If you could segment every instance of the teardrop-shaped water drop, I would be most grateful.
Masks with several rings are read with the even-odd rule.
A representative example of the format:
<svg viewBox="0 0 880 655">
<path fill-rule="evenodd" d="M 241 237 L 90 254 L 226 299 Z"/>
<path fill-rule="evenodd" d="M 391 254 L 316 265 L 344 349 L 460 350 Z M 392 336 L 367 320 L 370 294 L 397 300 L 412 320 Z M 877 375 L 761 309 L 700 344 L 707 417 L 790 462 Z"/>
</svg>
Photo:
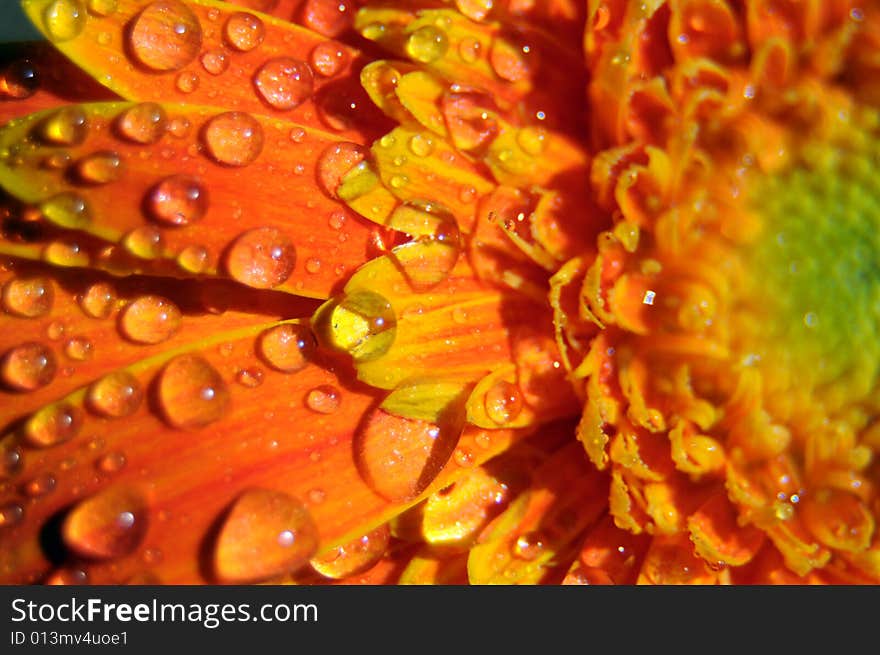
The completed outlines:
<svg viewBox="0 0 880 655">
<path fill-rule="evenodd" d="M 523 397 L 517 385 L 505 380 L 499 380 L 487 391 L 484 399 L 485 409 L 488 417 L 498 425 L 504 425 L 515 419 L 521 413 L 523 406 Z"/>
<path fill-rule="evenodd" d="M 29 418 L 24 427 L 24 435 L 28 442 L 35 446 L 42 447 L 53 446 L 68 441 L 77 435 L 82 425 L 82 412 L 74 406 L 64 403 L 60 403 L 47 406 L 39 410 Z"/>
<path fill-rule="evenodd" d="M 272 368 L 287 373 L 291 373 L 301 370 L 306 367 L 315 350 L 315 340 L 308 326 L 299 324 L 283 324 L 268 329 L 260 335 L 257 346 L 259 354 Z"/>
<path fill-rule="evenodd" d="M 127 30 L 128 48 L 138 62 L 153 70 L 162 72 L 179 70 L 192 61 L 199 53 L 202 42 L 202 30 L 198 19 L 183 1 L 177 0 L 159 0 L 146 6 L 130 23 Z"/>
<path fill-rule="evenodd" d="M 93 383 L 88 389 L 86 397 L 87 406 L 97 413 L 110 418 L 119 418 L 131 415 L 140 407 L 144 398 L 144 393 L 141 385 L 137 378 L 128 371 L 120 370 L 106 375 Z"/>
<path fill-rule="evenodd" d="M 118 179 L 122 173 L 122 160 L 118 153 L 111 151 L 99 151 L 87 156 L 79 161 L 76 166 L 76 174 L 79 180 L 86 183 L 98 185 L 112 182 Z"/>
<path fill-rule="evenodd" d="M 48 199 L 40 205 L 40 211 L 48 220 L 62 228 L 73 229 L 81 229 L 87 226 L 91 220 L 91 215 L 89 207 L 85 199 L 78 194 L 71 192 L 62 192 Z"/>
<path fill-rule="evenodd" d="M 83 143 L 88 133 L 88 121 L 85 113 L 81 108 L 74 106 L 60 108 L 38 124 L 37 129 L 40 139 L 47 144 L 55 146 L 75 146 Z"/>
<path fill-rule="evenodd" d="M 40 276 L 13 278 L 4 284 L 0 298 L 3 308 L 6 312 L 15 316 L 27 318 L 38 318 L 46 315 L 51 311 L 54 300 L 54 288 L 52 282 L 48 278 Z"/>
<path fill-rule="evenodd" d="M 226 384 L 218 372 L 209 362 L 199 355 L 185 354 L 175 358 L 166 365 L 159 378 L 158 393 L 161 409 L 167 421 L 174 427 L 187 428 L 199 428 L 219 420 L 227 411 L 230 401 L 230 394 Z"/>
<path fill-rule="evenodd" d="M 154 344 L 163 342 L 171 337 L 179 328 L 182 316 L 178 307 L 171 301 L 156 295 L 146 295 L 136 299 L 127 306 L 120 317 L 120 328 L 124 336 L 138 343 Z"/>
<path fill-rule="evenodd" d="M 128 233 L 123 237 L 122 243 L 128 253 L 136 257 L 143 259 L 156 259 L 162 255 L 163 241 L 161 232 L 153 226 L 145 225 L 134 229 Z"/>
<path fill-rule="evenodd" d="M 262 151 L 264 138 L 262 126 L 253 116 L 244 112 L 227 112 L 218 115 L 209 120 L 203 129 L 202 138 L 207 151 L 214 160 L 221 164 L 229 166 L 245 166 L 255 161 Z"/>
<path fill-rule="evenodd" d="M 130 489 L 112 487 L 79 503 L 65 518 L 62 528 L 62 535 L 65 545 L 79 555 L 90 558 L 107 559 L 118 557 L 134 551 L 140 544 L 146 532 L 148 525 L 147 503 L 140 494 Z"/>
<path fill-rule="evenodd" d="M 48 385 L 55 377 L 57 370 L 57 362 L 55 356 L 50 348 L 38 342 L 28 342 L 17 345 L 5 352 L 0 362 L 0 378 L 6 388 L 17 391 L 32 391 Z"/>
<path fill-rule="evenodd" d="M 43 261 L 59 267 L 78 267 L 83 268 L 89 265 L 91 260 L 88 252 L 84 249 L 76 242 L 72 242 L 67 239 L 58 239 L 50 242 L 45 246 L 41 254 Z"/>
<path fill-rule="evenodd" d="M 276 228 L 264 227 L 250 230 L 242 234 L 233 242 L 226 256 L 226 268 L 231 277 L 241 283 L 251 287 L 265 289 L 276 287 L 284 283 L 292 274 L 296 260 L 296 251 L 294 245 L 286 235 Z"/>
<path fill-rule="evenodd" d="M 85 27 L 87 15 L 81 0 L 52 0 L 43 11 L 43 21 L 50 40 L 54 42 L 64 42 L 79 36 Z"/>
<path fill-rule="evenodd" d="M 255 488 L 246 491 L 234 502 L 224 520 L 217 539 L 214 552 L 214 569 L 219 582 L 231 584 L 253 583 L 293 571 L 303 566 L 314 553 L 318 544 L 317 528 L 309 512 L 300 501 L 282 492 Z"/>
</svg>

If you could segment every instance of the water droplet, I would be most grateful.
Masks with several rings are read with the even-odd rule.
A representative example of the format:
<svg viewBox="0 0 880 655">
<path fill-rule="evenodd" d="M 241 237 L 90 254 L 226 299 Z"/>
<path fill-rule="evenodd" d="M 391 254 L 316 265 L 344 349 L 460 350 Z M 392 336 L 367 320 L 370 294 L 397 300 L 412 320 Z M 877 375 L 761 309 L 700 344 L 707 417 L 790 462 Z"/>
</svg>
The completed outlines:
<svg viewBox="0 0 880 655">
<path fill-rule="evenodd" d="M 52 350 L 39 342 L 27 342 L 14 347 L 7 351 L 0 360 L 0 377 L 6 387 L 19 391 L 32 391 L 47 385 L 54 379 L 57 371 L 57 362 Z"/>
<path fill-rule="evenodd" d="M 188 225 L 198 221 L 204 216 L 208 207 L 208 195 L 200 180 L 194 177 L 183 175 L 174 175 L 164 179 L 148 192 L 146 200 L 146 206 L 149 216 L 156 221 L 165 225 Z"/>
<path fill-rule="evenodd" d="M 310 58 L 311 67 L 320 75 L 327 78 L 333 77 L 339 73 L 347 63 L 348 57 L 345 51 L 339 46 L 330 42 L 323 42 L 315 46 L 311 53 Z"/>
<path fill-rule="evenodd" d="M 447 278 L 457 263 L 461 250 L 461 237 L 456 219 L 447 209 L 435 203 L 429 203 L 422 201 L 409 201 L 397 207 L 387 221 L 387 225 L 394 229 L 417 237 L 415 241 L 398 246 L 393 249 L 393 255 L 401 267 L 413 289 L 420 291 L 429 289 Z"/>
<path fill-rule="evenodd" d="M 236 12 L 227 19 L 223 32 L 226 42 L 233 48 L 243 52 L 252 50 L 262 43 L 265 36 L 265 27 L 262 20 L 252 14 L 245 12 Z"/>
<path fill-rule="evenodd" d="M 43 11 L 43 21 L 50 40 L 57 42 L 67 41 L 76 37 L 83 31 L 87 18 L 86 12 L 80 0 L 53 0 Z"/>
<path fill-rule="evenodd" d="M 135 58 L 142 64 L 156 71 L 178 71 L 192 61 L 198 55 L 202 42 L 202 30 L 197 18 L 184 2 L 177 0 L 160 0 L 150 4 L 138 14 L 130 25 L 128 31 L 128 45 Z"/>
<path fill-rule="evenodd" d="M 64 347 L 65 354 L 71 359 L 78 361 L 85 361 L 91 358 L 93 354 L 93 345 L 86 337 L 75 337 L 68 340 Z"/>
<path fill-rule="evenodd" d="M 325 554 L 312 559 L 310 563 L 313 569 L 323 576 L 332 579 L 340 579 L 366 571 L 378 562 L 386 552 L 390 539 L 390 531 L 387 525 L 383 525 L 368 534 L 337 547 Z"/>
<path fill-rule="evenodd" d="M 118 418 L 131 415 L 138 409 L 144 399 L 144 393 L 138 380 L 129 371 L 120 370 L 108 374 L 93 383 L 87 390 L 86 399 L 87 406 L 93 411 L 103 416 L 111 418 Z"/>
<path fill-rule="evenodd" d="M 60 340 L 64 335 L 66 331 L 66 327 L 64 323 L 59 321 L 52 321 L 47 327 L 46 334 L 49 339 L 55 341 Z"/>
<path fill-rule="evenodd" d="M 10 527 L 19 524 L 24 517 L 24 510 L 19 504 L 10 503 L 0 506 L 0 528 Z"/>
<path fill-rule="evenodd" d="M 21 470 L 23 459 L 20 448 L 14 446 L 8 441 L 0 447 L 0 479 L 9 478 L 15 476 Z"/>
<path fill-rule="evenodd" d="M 288 57 L 280 57 L 268 60 L 257 71 L 254 78 L 254 83 L 260 97 L 273 108 L 281 110 L 289 110 L 295 108 L 312 96 L 314 82 L 311 69 L 306 62 Z"/>
<path fill-rule="evenodd" d="M 76 173 L 79 180 L 91 184 L 105 184 L 118 180 L 122 172 L 122 159 L 118 154 L 112 151 L 99 151 L 85 157 L 78 162 L 76 168 Z"/>
<path fill-rule="evenodd" d="M 24 435 L 28 442 L 35 446 L 44 447 L 54 446 L 72 439 L 80 430 L 82 423 L 82 413 L 79 409 L 64 403 L 44 407 L 31 416 L 24 426 Z"/>
<path fill-rule="evenodd" d="M 499 425 L 504 425 L 514 419 L 520 414 L 523 404 L 522 394 L 517 386 L 505 380 L 499 380 L 487 391 L 484 401 L 487 414 L 492 421 Z"/>
<path fill-rule="evenodd" d="M 188 119 L 183 117 L 175 117 L 168 122 L 167 131 L 173 136 L 179 139 L 182 139 L 188 136 L 192 125 Z"/>
<path fill-rule="evenodd" d="M 124 336 L 138 343 L 153 344 L 160 343 L 170 338 L 178 329 L 181 321 L 181 313 L 177 306 L 169 300 L 156 295 L 146 295 L 135 300 L 126 307 L 120 318 L 120 327 Z"/>
<path fill-rule="evenodd" d="M 184 71 L 179 74 L 176 79 L 175 85 L 179 92 L 187 94 L 193 92 L 199 87 L 200 79 L 197 74 L 191 71 Z"/>
<path fill-rule="evenodd" d="M 56 480 L 50 473 L 42 473 L 30 480 L 22 486 L 25 494 L 33 498 L 44 496 L 53 491 L 56 485 Z"/>
<path fill-rule="evenodd" d="M 533 561 L 543 552 L 544 548 L 543 538 L 538 532 L 529 532 L 520 535 L 514 545 L 513 550 L 514 555 L 519 558 L 528 561 Z"/>
<path fill-rule="evenodd" d="M 178 254 L 177 262 L 181 269 L 194 274 L 203 273 L 208 267 L 208 259 L 209 255 L 207 251 L 203 246 L 195 245 L 189 245 Z"/>
<path fill-rule="evenodd" d="M 55 146 L 74 146 L 83 143 L 88 133 L 88 123 L 86 115 L 80 107 L 70 106 L 58 110 L 39 123 L 37 127 L 38 136 L 46 143 Z"/>
<path fill-rule="evenodd" d="M 463 15 L 472 20 L 477 22 L 482 21 L 489 15 L 494 6 L 494 0 L 455 0 L 456 7 Z"/>
<path fill-rule="evenodd" d="M 358 291 L 344 296 L 335 305 L 331 305 L 326 322 L 319 320 L 322 329 L 318 336 L 326 339 L 328 346 L 348 353 L 357 361 L 368 361 L 380 357 L 389 350 L 395 338 L 397 321 L 395 313 L 389 302 L 381 295 L 368 291 Z"/>
<path fill-rule="evenodd" d="M 268 329 L 261 334 L 258 341 L 257 348 L 260 355 L 272 368 L 287 373 L 297 372 L 306 367 L 315 350 L 315 339 L 307 325 L 290 323 L 276 326 Z"/>
<path fill-rule="evenodd" d="M 26 318 L 38 318 L 46 315 L 51 311 L 54 300 L 54 289 L 51 282 L 47 277 L 34 277 L 14 278 L 6 282 L 2 289 L 2 306 L 5 311 L 13 315 Z"/>
<path fill-rule="evenodd" d="M 264 377 L 263 371 L 258 367 L 248 367 L 237 372 L 236 381 L 241 385 L 247 388 L 256 388 L 262 384 Z"/>
<path fill-rule="evenodd" d="M 511 82 L 515 82 L 527 79 L 531 76 L 535 63 L 531 61 L 529 55 L 533 54 L 531 46 L 524 44 L 516 44 L 502 38 L 498 38 L 493 41 L 489 54 L 489 60 L 492 67 L 498 77 Z"/>
<path fill-rule="evenodd" d="M 219 581 L 230 584 L 237 584 L 255 582 L 298 569 L 314 554 L 318 544 L 317 529 L 309 512 L 300 501 L 282 492 L 255 488 L 244 492 L 233 504 L 224 521 L 217 540 L 214 553 L 214 570 Z"/>
<path fill-rule="evenodd" d="M 331 385 L 321 385 L 310 390 L 306 396 L 306 406 L 313 411 L 324 414 L 331 414 L 337 410 L 341 402 L 341 395 L 339 390 L 335 387 Z"/>
<path fill-rule="evenodd" d="M 67 546 L 81 556 L 102 559 L 115 558 L 132 552 L 139 546 L 147 530 L 147 504 L 139 494 L 130 489 L 122 488 L 110 488 L 79 503 L 65 518 L 62 528 L 62 537 Z"/>
<path fill-rule="evenodd" d="M 434 149 L 434 144 L 433 139 L 430 135 L 424 134 L 416 134 L 411 137 L 409 143 L 409 150 L 415 155 L 419 157 L 425 157 L 430 155 Z"/>
<path fill-rule="evenodd" d="M 228 69 L 229 63 L 229 59 L 226 53 L 220 49 L 213 49 L 205 52 L 201 57 L 201 63 L 206 72 L 213 75 L 220 75 Z"/>
<path fill-rule="evenodd" d="M 461 467 L 466 468 L 470 467 L 474 465 L 474 457 L 473 453 L 470 449 L 462 447 L 454 449 L 453 458 L 456 464 Z"/>
<path fill-rule="evenodd" d="M 199 428 L 219 420 L 225 413 L 230 402 L 230 394 L 226 384 L 213 366 L 200 355 L 185 354 L 172 359 L 164 368 L 159 379 L 158 392 L 161 407 L 166 419 L 172 426 L 182 428 Z"/>
<path fill-rule="evenodd" d="M 357 10 L 350 0 L 306 0 L 300 12 L 302 24 L 318 34 L 332 38 L 338 37 L 351 28 L 354 14 Z"/>
<path fill-rule="evenodd" d="M 40 205 L 40 212 L 50 221 L 61 227 L 71 229 L 81 229 L 90 223 L 91 219 L 90 211 L 87 203 L 80 195 L 70 192 L 64 192 L 54 196 Z"/>
<path fill-rule="evenodd" d="M 76 243 L 65 240 L 54 240 L 46 245 L 42 252 L 42 258 L 45 262 L 62 267 L 87 267 L 90 262 L 89 254 Z"/>
<path fill-rule="evenodd" d="M 155 228 L 151 226 L 141 226 L 126 234 L 122 241 L 123 245 L 128 252 L 136 257 L 143 259 L 156 259 L 162 255 L 163 241 L 161 233 Z"/>
<path fill-rule="evenodd" d="M 135 143 L 146 145 L 156 143 L 164 134 L 168 120 L 164 109 L 156 103 L 147 102 L 135 105 L 125 110 L 117 119 L 116 126 L 120 136 Z"/>
<path fill-rule="evenodd" d="M 445 32 L 437 27 L 430 25 L 426 25 L 415 30 L 408 38 L 405 47 L 407 54 L 414 60 L 423 63 L 430 63 L 444 56 L 449 46 L 448 38 Z"/>
<path fill-rule="evenodd" d="M 470 37 L 461 40 L 458 49 L 459 55 L 465 63 L 473 63 L 477 61 L 481 48 L 480 42 L 476 39 Z"/>
<path fill-rule="evenodd" d="M 250 287 L 266 289 L 276 287 L 284 283 L 292 274 L 296 259 L 296 250 L 289 238 L 278 229 L 267 227 L 251 229 L 239 236 L 229 249 L 226 259 L 226 268 L 231 277 L 237 281 Z"/>
<path fill-rule="evenodd" d="M 334 144 L 325 149 L 319 158 L 317 166 L 318 179 L 324 191 L 332 198 L 337 198 L 337 190 L 344 177 L 358 165 L 366 159 L 367 151 L 363 146 L 349 142 Z"/>
<path fill-rule="evenodd" d="M 318 273 L 321 269 L 322 263 L 320 259 L 316 258 L 309 258 L 305 264 L 305 268 L 308 273 L 314 274 Z"/>
<path fill-rule="evenodd" d="M 42 163 L 45 168 L 51 170 L 60 170 L 66 168 L 71 162 L 71 157 L 69 153 L 65 151 L 58 151 L 60 152 L 55 152 L 47 156 Z"/>
<path fill-rule="evenodd" d="M 46 579 L 45 584 L 50 585 L 62 585 L 66 586 L 73 585 L 85 585 L 89 583 L 88 573 L 81 569 L 57 569 L 50 574 Z"/>
<path fill-rule="evenodd" d="M 205 126 L 203 132 L 203 140 L 211 157 L 219 163 L 230 166 L 244 166 L 250 164 L 259 156 L 263 146 L 263 131 L 259 122 L 249 114 L 242 112 L 227 112 L 211 118 Z"/>
<path fill-rule="evenodd" d="M 113 287 L 109 283 L 100 282 L 91 285 L 79 299 L 79 304 L 84 313 L 89 317 L 101 319 L 109 317 L 113 309 L 115 301 L 115 295 Z"/>
<path fill-rule="evenodd" d="M 88 0 L 87 4 L 89 12 L 95 15 L 104 17 L 111 15 L 116 12 L 118 4 L 117 0 Z"/>
<path fill-rule="evenodd" d="M 111 452 L 99 458 L 96 463 L 96 468 L 101 472 L 108 474 L 116 473 L 123 469 L 127 462 L 126 458 L 123 453 L 117 452 Z"/>
<path fill-rule="evenodd" d="M 16 99 L 23 99 L 29 97 L 35 93 L 40 86 L 39 75 L 37 68 L 31 61 L 24 59 L 12 63 L 4 70 L 2 80 L 2 90 L 9 96 Z"/>
</svg>

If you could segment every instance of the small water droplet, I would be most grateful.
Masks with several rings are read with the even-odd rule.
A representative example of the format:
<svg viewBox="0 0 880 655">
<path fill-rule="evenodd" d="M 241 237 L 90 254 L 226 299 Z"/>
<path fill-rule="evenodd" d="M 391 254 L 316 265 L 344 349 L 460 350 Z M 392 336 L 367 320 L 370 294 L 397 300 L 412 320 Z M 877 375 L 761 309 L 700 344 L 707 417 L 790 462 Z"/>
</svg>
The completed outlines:
<svg viewBox="0 0 880 655">
<path fill-rule="evenodd" d="M 258 341 L 257 348 L 260 355 L 272 368 L 287 373 L 297 372 L 306 367 L 315 350 L 315 339 L 307 325 L 291 324 L 280 325 L 270 328 L 261 334 Z"/>
<path fill-rule="evenodd" d="M 202 65 L 206 72 L 212 75 L 220 75 L 228 69 L 229 65 L 229 58 L 223 50 L 219 49 L 211 49 L 202 54 L 201 59 Z"/>
<path fill-rule="evenodd" d="M 95 15 L 103 17 L 109 16 L 116 12 L 118 5 L 118 0 L 88 0 L 87 4 L 89 12 Z"/>
<path fill-rule="evenodd" d="M 514 555 L 519 558 L 528 561 L 533 561 L 544 551 L 544 545 L 542 536 L 535 532 L 529 532 L 520 535 L 514 545 L 513 550 Z"/>
<path fill-rule="evenodd" d="M 135 143 L 147 145 L 158 142 L 165 131 L 168 120 L 164 109 L 156 103 L 147 102 L 135 105 L 122 112 L 116 120 L 116 128 L 121 137 Z"/>
<path fill-rule="evenodd" d="M 504 425 L 517 417 L 521 412 L 523 405 L 522 395 L 517 386 L 505 380 L 498 380 L 486 393 L 484 401 L 487 414 L 492 421 L 499 425 Z"/>
<path fill-rule="evenodd" d="M 71 229 L 82 229 L 90 223 L 91 219 L 90 211 L 87 202 L 80 195 L 70 192 L 62 192 L 52 197 L 40 205 L 40 212 L 51 222 L 61 227 Z"/>
<path fill-rule="evenodd" d="M 99 151 L 85 157 L 77 162 L 76 169 L 77 178 L 82 182 L 98 185 L 116 181 L 122 173 L 122 158 L 114 151 Z"/>
<path fill-rule="evenodd" d="M 264 377 L 263 371 L 258 367 L 250 367 L 239 370 L 236 376 L 236 381 L 242 386 L 248 388 L 256 388 L 262 384 Z"/>
<path fill-rule="evenodd" d="M 24 435 L 30 444 L 40 447 L 47 447 L 56 445 L 71 440 L 79 431 L 82 424 L 82 413 L 79 409 L 64 403 L 44 407 L 31 416 L 24 426 Z"/>
<path fill-rule="evenodd" d="M 455 4 L 460 13 L 474 21 L 479 22 L 484 20 L 490 13 L 494 6 L 494 0 L 455 0 Z"/>
<path fill-rule="evenodd" d="M 306 400 L 307 407 L 313 411 L 324 414 L 331 414 L 337 410 L 341 402 L 341 395 L 339 390 L 335 387 L 331 385 L 321 385 L 312 389 L 307 393 Z"/>
<path fill-rule="evenodd" d="M 226 112 L 213 117 L 204 127 L 202 135 L 204 143 L 211 157 L 220 164 L 231 166 L 245 166 L 256 160 L 263 148 L 263 131 L 259 122 L 249 114 L 242 112 Z"/>
<path fill-rule="evenodd" d="M 40 78 L 37 67 L 29 60 L 24 59 L 12 63 L 4 70 L 2 78 L 2 90 L 9 96 L 16 99 L 23 99 L 29 97 L 35 93 L 40 85 Z"/>
<path fill-rule="evenodd" d="M 62 528 L 62 537 L 67 546 L 81 556 L 102 559 L 116 558 L 134 551 L 140 544 L 147 530 L 147 504 L 139 494 L 127 488 L 110 488 L 79 503 L 65 518 Z"/>
<path fill-rule="evenodd" d="M 64 350 L 65 354 L 71 359 L 78 361 L 85 361 L 91 358 L 93 354 L 93 345 L 86 337 L 75 337 L 70 339 L 65 343 Z"/>
<path fill-rule="evenodd" d="M 0 528 L 11 527 L 20 523 L 24 517 L 24 510 L 20 504 L 10 503 L 0 506 Z"/>
<path fill-rule="evenodd" d="M 194 177 L 185 175 L 174 175 L 164 179 L 149 191 L 146 198 L 146 207 L 150 217 L 160 223 L 173 226 L 188 225 L 198 221 L 205 215 L 208 207 L 208 195 L 200 180 Z"/>
<path fill-rule="evenodd" d="M 226 268 L 231 277 L 237 281 L 250 287 L 266 289 L 276 287 L 284 283 L 293 272 L 296 260 L 296 250 L 289 238 L 278 229 L 269 227 L 251 229 L 238 237 L 229 249 L 226 259 Z"/>
<path fill-rule="evenodd" d="M 423 63 L 432 63 L 446 54 L 450 42 L 445 32 L 437 27 L 430 25 L 425 25 L 414 31 L 408 38 L 405 45 L 406 53 L 414 60 Z"/>
<path fill-rule="evenodd" d="M 48 263 L 61 267 L 87 267 L 90 262 L 89 254 L 76 243 L 65 240 L 53 240 L 45 246 L 42 252 L 42 259 Z"/>
<path fill-rule="evenodd" d="M 245 12 L 236 12 L 227 19 L 223 33 L 226 42 L 234 49 L 244 52 L 252 50 L 260 44 L 265 37 L 265 27 L 262 20 L 252 14 Z"/>
<path fill-rule="evenodd" d="M 181 269 L 188 272 L 196 274 L 202 273 L 208 268 L 209 262 L 209 255 L 207 250 L 202 246 L 191 244 L 183 249 L 178 255 L 177 262 Z"/>
<path fill-rule="evenodd" d="M 178 71 L 192 61 L 198 55 L 202 42 L 202 30 L 198 19 L 183 1 L 177 0 L 159 0 L 150 4 L 139 13 L 128 26 L 128 44 L 131 52 L 140 63 L 156 71 Z"/>
<path fill-rule="evenodd" d="M 313 69 L 320 75 L 327 78 L 337 75 L 347 63 L 348 57 L 344 50 L 336 44 L 329 42 L 322 42 L 313 49 L 310 56 L 310 62 Z"/>
<path fill-rule="evenodd" d="M 49 339 L 53 341 L 58 341 L 66 334 L 66 325 L 60 321 L 53 321 L 46 327 L 46 334 Z"/>
<path fill-rule="evenodd" d="M 162 255 L 163 241 L 162 236 L 158 229 L 151 226 L 141 226 L 133 230 L 124 236 L 122 243 L 125 248 L 130 254 L 142 259 L 156 259 Z"/>
<path fill-rule="evenodd" d="M 87 390 L 86 401 L 88 408 L 103 416 L 111 418 L 118 418 L 132 415 L 140 406 L 144 397 L 144 392 L 138 380 L 129 371 L 120 370 L 108 374 L 93 383 Z"/>
<path fill-rule="evenodd" d="M 101 472 L 108 474 L 113 474 L 118 472 L 124 468 L 127 462 L 125 455 L 119 452 L 111 452 L 99 458 L 95 464 L 97 469 Z"/>
<path fill-rule="evenodd" d="M 363 146 L 349 142 L 330 145 L 319 157 L 317 168 L 318 179 L 325 192 L 332 198 L 337 198 L 337 190 L 346 175 L 366 159 L 367 151 Z"/>
<path fill-rule="evenodd" d="M 82 144 L 88 133 L 88 122 L 85 112 L 77 106 L 68 106 L 54 112 L 37 125 L 37 133 L 42 141 L 53 146 L 74 146 Z"/>
<path fill-rule="evenodd" d="M 110 284 L 102 282 L 92 284 L 78 300 L 81 308 L 86 315 L 92 318 L 102 319 L 109 317 L 113 309 L 116 300 L 114 290 Z"/>
<path fill-rule="evenodd" d="M 199 75 L 191 71 L 183 71 L 177 75 L 175 83 L 177 90 L 184 94 L 188 94 L 194 92 L 198 88 L 200 81 Z"/>
<path fill-rule="evenodd" d="M 20 448 L 11 444 L 8 441 L 0 447 L 0 479 L 10 478 L 18 474 L 22 467 L 23 461 L 22 453 Z"/>
<path fill-rule="evenodd" d="M 57 361 L 51 349 L 39 342 L 27 342 L 16 346 L 7 351 L 0 360 L 0 377 L 6 387 L 18 391 L 32 391 L 48 385 L 55 377 L 57 370 Z"/>
<path fill-rule="evenodd" d="M 474 465 L 474 454 L 469 448 L 459 447 L 453 451 L 453 459 L 457 465 L 464 468 L 468 468 Z"/>
<path fill-rule="evenodd" d="M 409 141 L 409 150 L 415 155 L 419 157 L 424 157 L 428 156 L 433 152 L 434 148 L 433 138 L 429 135 L 420 133 L 412 136 Z"/>
<path fill-rule="evenodd" d="M 298 569 L 314 554 L 318 544 L 317 528 L 309 512 L 300 501 L 282 492 L 255 488 L 246 491 L 237 499 L 228 513 L 219 532 L 214 552 L 214 568 L 217 578 L 223 583 L 236 584 L 255 582 Z"/>
<path fill-rule="evenodd" d="M 357 10 L 350 0 L 305 0 L 300 13 L 302 24 L 313 31 L 327 37 L 336 38 L 351 28 L 353 16 Z"/>
<path fill-rule="evenodd" d="M 306 62 L 287 57 L 281 57 L 268 60 L 257 71 L 254 78 L 254 84 L 260 97 L 273 108 L 281 110 L 290 110 L 298 106 L 311 97 L 314 84 L 312 70 Z"/>
<path fill-rule="evenodd" d="M 23 485 L 23 490 L 26 495 L 34 498 L 43 496 L 53 491 L 56 485 L 56 480 L 50 473 L 41 473 Z"/>
<path fill-rule="evenodd" d="M 326 493 L 323 489 L 317 488 L 313 488 L 308 492 L 307 496 L 309 503 L 315 505 L 320 504 L 326 500 Z"/>
<path fill-rule="evenodd" d="M 230 402 L 230 394 L 226 384 L 213 366 L 200 355 L 185 354 L 172 359 L 164 368 L 159 378 L 158 393 L 162 410 L 166 419 L 172 426 L 182 428 L 196 428 L 203 427 L 220 419 L 226 412 Z"/>
<path fill-rule="evenodd" d="M 181 313 L 177 306 L 169 300 L 156 295 L 146 295 L 135 300 L 126 307 L 120 318 L 120 327 L 124 336 L 138 343 L 153 344 L 160 343 L 170 338 L 178 330 L 181 320 Z"/>
<path fill-rule="evenodd" d="M 478 60 L 481 49 L 481 44 L 477 39 L 469 37 L 461 40 L 459 43 L 458 51 L 461 58 L 465 63 L 473 63 Z"/>
<path fill-rule="evenodd" d="M 67 41 L 76 37 L 83 31 L 87 18 L 86 12 L 80 0 L 52 0 L 43 11 L 43 21 L 50 40 L 57 42 Z"/>
<path fill-rule="evenodd" d="M 54 301 L 54 289 L 50 280 L 42 276 L 14 278 L 6 282 L 2 289 L 2 307 L 7 313 L 24 318 L 38 318 L 46 315 L 51 311 Z"/>
</svg>

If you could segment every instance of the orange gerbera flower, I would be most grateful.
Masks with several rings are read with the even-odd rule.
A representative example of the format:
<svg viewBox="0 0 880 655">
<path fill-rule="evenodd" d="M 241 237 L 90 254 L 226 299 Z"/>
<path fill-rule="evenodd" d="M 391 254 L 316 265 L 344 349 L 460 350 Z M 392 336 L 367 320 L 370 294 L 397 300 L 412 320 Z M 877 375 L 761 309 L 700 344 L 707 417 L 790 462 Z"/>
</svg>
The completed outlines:
<svg viewBox="0 0 880 655">
<path fill-rule="evenodd" d="M 880 6 L 861 0 L 438 1 L 216 0 L 22 0 L 26 13 L 60 52 L 36 46 L 5 68 L 0 183 L 5 190 L 1 261 L 0 418 L 4 427 L 0 489 L 0 582 L 44 582 L 695 583 L 880 583 L 878 466 L 880 342 L 880 199 L 872 179 L 880 154 Z"/>
</svg>

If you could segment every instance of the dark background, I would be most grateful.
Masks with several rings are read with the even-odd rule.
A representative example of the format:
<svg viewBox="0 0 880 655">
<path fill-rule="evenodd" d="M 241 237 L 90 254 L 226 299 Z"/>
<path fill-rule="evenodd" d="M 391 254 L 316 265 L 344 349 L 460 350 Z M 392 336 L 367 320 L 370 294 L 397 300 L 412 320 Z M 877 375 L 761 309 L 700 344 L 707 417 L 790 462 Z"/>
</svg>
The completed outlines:
<svg viewBox="0 0 880 655">
<path fill-rule="evenodd" d="M 30 23 L 21 10 L 18 0 L 0 0 L 0 43 L 33 40 L 41 38 L 38 32 Z"/>
</svg>

